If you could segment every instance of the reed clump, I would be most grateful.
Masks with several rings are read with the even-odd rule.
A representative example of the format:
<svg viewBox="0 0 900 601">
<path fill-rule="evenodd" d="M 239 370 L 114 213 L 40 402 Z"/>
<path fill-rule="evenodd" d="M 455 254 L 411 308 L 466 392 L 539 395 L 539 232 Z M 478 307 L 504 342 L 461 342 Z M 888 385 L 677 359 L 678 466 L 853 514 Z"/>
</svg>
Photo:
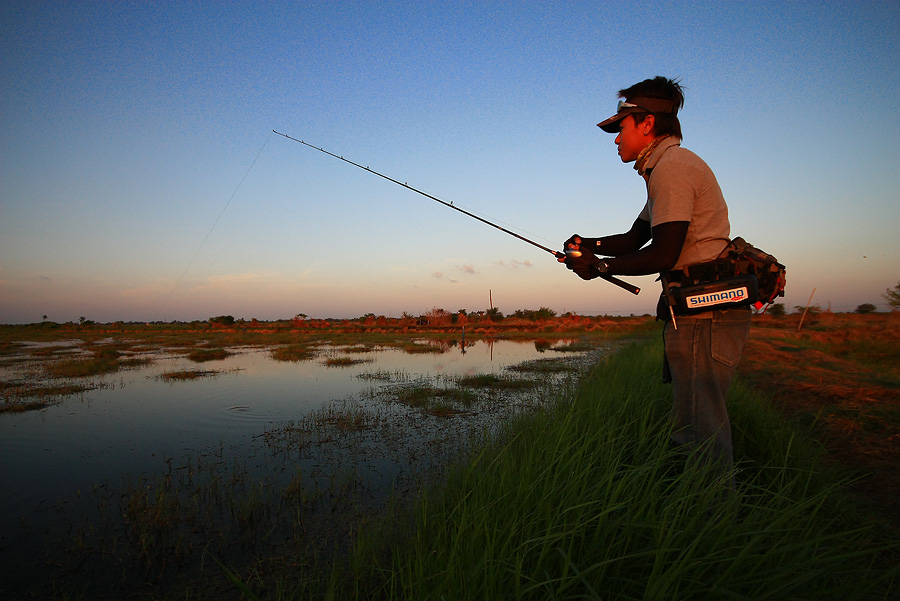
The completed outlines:
<svg viewBox="0 0 900 601">
<path fill-rule="evenodd" d="M 523 373 L 544 374 L 567 373 L 575 372 L 577 368 L 564 359 L 550 358 L 552 359 L 540 359 L 528 361 L 508 367 L 511 371 Z"/>
<path fill-rule="evenodd" d="M 188 359 L 194 362 L 203 362 L 226 359 L 234 354 L 233 352 L 220 348 L 211 348 L 209 349 L 198 349 L 191 351 L 188 355 Z"/>
<path fill-rule="evenodd" d="M 170 382 L 186 381 L 215 376 L 223 372 L 216 370 L 182 370 L 180 371 L 176 371 L 166 372 L 160 375 L 159 379 L 163 381 Z"/>
<path fill-rule="evenodd" d="M 424 410 L 434 415 L 441 415 L 446 416 L 456 414 L 470 409 L 477 399 L 476 395 L 470 391 L 459 388 L 442 388 L 419 382 L 412 385 L 398 388 L 395 397 L 396 401 L 407 406 Z"/>
<path fill-rule="evenodd" d="M 270 355 L 274 360 L 288 362 L 299 362 L 313 359 L 317 356 L 317 352 L 313 349 L 306 345 L 294 344 L 290 345 L 275 347 L 270 351 Z"/>
<path fill-rule="evenodd" d="M 81 359 L 70 359 L 54 363 L 47 367 L 47 372 L 51 377 L 60 378 L 80 378 L 117 372 L 120 368 L 119 357 L 112 358 L 107 356 L 96 356 L 91 358 Z"/>
<path fill-rule="evenodd" d="M 46 374 L 54 378 L 82 378 L 118 372 L 122 368 L 138 367 L 152 363 L 152 358 L 128 356 L 114 348 L 97 347 L 90 350 L 88 355 L 84 357 L 54 361 L 46 367 Z"/>
<path fill-rule="evenodd" d="M 493 374 L 474 374 L 476 375 L 462 377 L 458 379 L 458 384 L 463 387 L 484 388 L 499 390 L 519 390 L 535 388 L 538 383 L 533 380 L 518 379 L 504 376 L 500 376 Z"/>
<path fill-rule="evenodd" d="M 324 365 L 331 367 L 347 367 L 365 363 L 370 363 L 374 361 L 371 359 L 362 359 L 346 356 L 337 356 L 333 357 L 325 358 Z"/>
</svg>

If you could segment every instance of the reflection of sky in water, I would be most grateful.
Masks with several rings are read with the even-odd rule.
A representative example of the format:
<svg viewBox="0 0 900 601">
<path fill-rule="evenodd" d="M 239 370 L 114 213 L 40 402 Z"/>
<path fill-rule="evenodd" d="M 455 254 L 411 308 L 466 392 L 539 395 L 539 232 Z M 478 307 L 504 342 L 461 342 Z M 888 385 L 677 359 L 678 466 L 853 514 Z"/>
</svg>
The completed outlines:
<svg viewBox="0 0 900 601">
<path fill-rule="evenodd" d="M 462 352 L 458 344 L 447 352 L 411 354 L 389 349 L 360 353 L 326 349 L 318 359 L 298 362 L 273 361 L 266 350 L 242 349 L 239 354 L 220 361 L 193 363 L 184 358 L 165 357 L 144 368 L 127 370 L 101 378 L 105 386 L 40 411 L 0 415 L 0 519 L 7 522 L 2 529 L 14 528 L 28 508 L 48 508 L 64 497 L 91 490 L 96 484 L 121 485 L 124 478 L 164 471 L 170 458 L 176 466 L 197 454 L 222 452 L 239 457 L 261 434 L 300 418 L 331 401 L 348 398 L 383 384 L 356 377 L 367 372 L 402 373 L 410 378 L 499 373 L 504 367 L 549 355 L 536 352 L 534 342 L 476 341 Z M 180 370 L 218 370 L 226 373 L 189 381 L 163 382 L 158 375 Z M 341 355 L 366 362 L 344 367 L 325 367 L 323 357 Z"/>
</svg>

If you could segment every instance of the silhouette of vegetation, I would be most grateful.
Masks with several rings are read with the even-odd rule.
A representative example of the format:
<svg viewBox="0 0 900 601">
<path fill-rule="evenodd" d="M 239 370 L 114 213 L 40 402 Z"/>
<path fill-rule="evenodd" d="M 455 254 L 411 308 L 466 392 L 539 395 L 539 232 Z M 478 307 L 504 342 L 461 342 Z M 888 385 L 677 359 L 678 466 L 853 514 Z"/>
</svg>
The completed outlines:
<svg viewBox="0 0 900 601">
<path fill-rule="evenodd" d="M 782 303 L 776 303 L 768 308 L 766 312 L 770 315 L 774 317 L 783 317 L 786 313 L 785 305 Z"/>
<path fill-rule="evenodd" d="M 504 316 L 498 307 L 493 307 L 485 312 L 489 319 L 493 322 L 499 322 L 503 320 Z"/>
<path fill-rule="evenodd" d="M 209 319 L 209 324 L 216 324 L 225 326 L 229 326 L 234 325 L 235 321 L 234 317 L 230 315 L 223 315 L 221 316 L 213 317 Z"/>
<path fill-rule="evenodd" d="M 898 282 L 896 286 L 892 289 L 886 289 L 885 293 L 883 296 L 892 310 L 900 309 L 900 282 Z"/>
<path fill-rule="evenodd" d="M 542 307 L 537 310 L 533 310 L 517 309 L 511 316 L 524 319 L 531 321 L 541 321 L 554 318 L 557 315 L 555 311 L 546 307 Z"/>
</svg>

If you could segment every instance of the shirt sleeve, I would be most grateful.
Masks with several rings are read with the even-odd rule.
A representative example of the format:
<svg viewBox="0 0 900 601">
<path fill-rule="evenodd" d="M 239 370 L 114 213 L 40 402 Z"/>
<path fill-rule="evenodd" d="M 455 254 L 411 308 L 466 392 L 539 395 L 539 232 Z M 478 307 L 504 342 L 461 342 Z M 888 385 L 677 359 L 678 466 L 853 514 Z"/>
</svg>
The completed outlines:
<svg viewBox="0 0 900 601">
<path fill-rule="evenodd" d="M 649 222 L 651 222 L 649 203 L 648 201 L 643 208 L 638 216 L 639 219 Z"/>
<path fill-rule="evenodd" d="M 652 175 L 648 183 L 648 201 L 646 209 L 652 226 L 675 221 L 692 221 L 694 213 L 694 202 L 698 194 L 694 184 L 698 179 L 685 172 L 691 168 L 679 161 L 663 161 L 653 170 Z"/>
<path fill-rule="evenodd" d="M 727 206 L 715 176 L 705 162 L 690 151 L 680 148 L 669 148 L 653 169 L 647 185 L 648 194 L 647 209 L 652 227 L 671 222 L 689 222 L 689 228 L 676 267 L 710 261 L 716 258 L 727 243 L 730 229 Z"/>
</svg>

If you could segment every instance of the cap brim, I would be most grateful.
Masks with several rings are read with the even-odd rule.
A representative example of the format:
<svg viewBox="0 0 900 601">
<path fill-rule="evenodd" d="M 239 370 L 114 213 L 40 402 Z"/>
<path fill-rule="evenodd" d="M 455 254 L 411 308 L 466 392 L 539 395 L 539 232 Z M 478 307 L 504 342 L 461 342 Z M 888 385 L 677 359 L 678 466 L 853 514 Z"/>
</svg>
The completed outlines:
<svg viewBox="0 0 900 601">
<path fill-rule="evenodd" d="M 597 124 L 602 130 L 608 133 L 618 133 L 620 130 L 620 121 L 630 114 L 642 111 L 642 109 L 636 108 L 624 108 L 624 109 Z"/>
</svg>

